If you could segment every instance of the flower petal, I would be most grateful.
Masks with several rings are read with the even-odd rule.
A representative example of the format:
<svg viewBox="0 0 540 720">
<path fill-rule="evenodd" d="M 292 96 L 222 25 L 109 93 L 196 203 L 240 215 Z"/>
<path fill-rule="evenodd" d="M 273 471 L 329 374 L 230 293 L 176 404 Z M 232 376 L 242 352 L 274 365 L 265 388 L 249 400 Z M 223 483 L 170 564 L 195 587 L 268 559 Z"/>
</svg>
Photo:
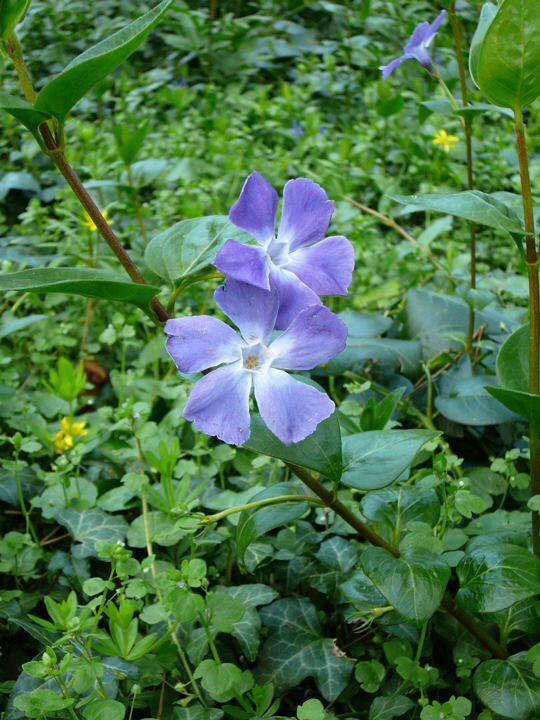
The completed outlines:
<svg viewBox="0 0 540 720">
<path fill-rule="evenodd" d="M 318 296 L 292 272 L 275 266 L 271 269 L 270 278 L 271 288 L 277 290 L 279 301 L 279 309 L 275 324 L 275 328 L 279 330 L 283 330 L 287 328 L 297 315 L 303 310 L 313 305 L 319 306 L 322 304 Z"/>
<path fill-rule="evenodd" d="M 217 369 L 206 375 L 196 382 L 191 391 L 184 409 L 183 418 L 193 422 L 196 428 L 207 435 L 216 436 L 221 440 L 229 444 L 242 445 L 250 436 L 249 396 L 251 391 L 251 374 L 243 368 L 242 363 L 234 363 Z"/>
<path fill-rule="evenodd" d="M 169 336 L 166 342 L 166 349 L 180 371 L 186 373 L 195 373 L 220 364 L 234 362 L 241 357 L 242 340 L 233 329 L 220 320 L 214 317 L 202 315 L 202 316 L 185 317 L 168 320 L 164 326 L 165 333 Z"/>
<path fill-rule="evenodd" d="M 339 317 L 323 306 L 312 306 L 298 315 L 285 332 L 270 345 L 273 358 L 272 367 L 294 370 L 308 370 L 326 362 L 342 351 L 345 347 L 347 335 L 347 327 Z"/>
<path fill-rule="evenodd" d="M 232 223 L 252 235 L 260 244 L 264 244 L 274 237 L 276 212 L 279 199 L 277 193 L 269 182 L 255 170 L 249 175 L 244 184 L 238 199 L 229 211 L 229 218 Z"/>
<path fill-rule="evenodd" d="M 318 295 L 347 295 L 347 290 L 350 284 L 354 267 L 354 250 L 350 242 L 344 236 L 331 236 L 318 243 L 305 247 L 300 248 L 289 255 L 289 259 L 284 268 L 291 271 Z"/>
<path fill-rule="evenodd" d="M 428 42 L 432 33 L 431 24 L 427 22 L 423 22 L 416 26 L 405 48 L 405 53 L 411 53 L 414 49 L 427 42 Z"/>
<path fill-rule="evenodd" d="M 301 246 L 320 240 L 326 233 L 334 208 L 334 203 L 329 201 L 325 191 L 316 183 L 306 178 L 300 178 L 286 182 L 283 193 L 283 209 L 278 234 L 278 238 L 289 243 L 291 251 Z"/>
<path fill-rule="evenodd" d="M 303 439 L 312 433 L 320 422 L 330 416 L 336 407 L 326 394 L 309 385 L 296 380 L 283 371 L 271 368 L 265 373 L 254 373 L 255 396 L 260 414 L 269 429 L 286 445 L 290 445 Z"/>
<path fill-rule="evenodd" d="M 382 73 L 383 80 L 386 80 L 393 72 L 396 69 L 404 62 L 410 57 L 403 55 L 393 60 L 389 64 L 382 66 L 378 66 Z"/>
<path fill-rule="evenodd" d="M 215 267 L 226 276 L 264 289 L 269 290 L 269 269 L 265 250 L 258 246 L 243 244 L 235 240 L 227 240 L 214 260 Z"/>
<path fill-rule="evenodd" d="M 246 341 L 250 343 L 257 341 L 265 343 L 274 327 L 278 310 L 279 299 L 277 291 L 267 291 L 251 285 L 227 279 L 223 286 L 219 287 L 214 294 L 215 301 L 221 309 L 239 328 Z"/>
</svg>

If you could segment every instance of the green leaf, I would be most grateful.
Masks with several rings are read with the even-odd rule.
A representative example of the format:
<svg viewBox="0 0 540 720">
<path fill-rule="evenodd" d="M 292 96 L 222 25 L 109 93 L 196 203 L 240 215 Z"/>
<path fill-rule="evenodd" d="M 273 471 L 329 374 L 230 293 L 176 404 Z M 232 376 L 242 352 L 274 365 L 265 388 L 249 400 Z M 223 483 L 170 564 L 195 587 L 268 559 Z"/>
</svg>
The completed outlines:
<svg viewBox="0 0 540 720">
<path fill-rule="evenodd" d="M 145 250 L 145 261 L 149 268 L 159 276 L 171 282 L 183 279 L 199 271 L 211 263 L 221 248 L 225 241 L 233 235 L 236 237 L 240 231 L 228 220 L 227 216 L 216 215 L 184 220 L 152 238 Z"/>
<path fill-rule="evenodd" d="M 75 701 L 73 698 L 64 699 L 57 693 L 47 689 L 39 689 L 32 692 L 19 695 L 14 699 L 14 706 L 29 718 L 38 718 L 47 715 L 55 714 L 60 711 L 73 705 Z"/>
<path fill-rule="evenodd" d="M 247 585 L 227 587 L 218 587 L 217 589 L 221 595 L 225 594 L 241 603 L 244 608 L 244 613 L 242 618 L 234 623 L 231 633 L 238 641 L 243 653 L 250 662 L 254 662 L 257 658 L 260 644 L 261 621 L 258 612 L 254 609 L 258 606 L 268 604 L 275 600 L 278 593 L 264 584 L 247 584 Z"/>
<path fill-rule="evenodd" d="M 0 325 L 0 338 L 10 335 L 36 322 L 47 318 L 46 315 L 33 314 L 22 318 L 17 318 Z"/>
<path fill-rule="evenodd" d="M 133 304 L 143 309 L 147 308 L 152 298 L 161 290 L 157 287 L 129 282 L 107 271 L 88 268 L 38 268 L 25 270 L 0 276 L 0 291 L 28 291 L 38 293 L 64 293 Z"/>
<path fill-rule="evenodd" d="M 327 716 L 322 703 L 316 699 L 309 699 L 297 708 L 297 715 L 298 720 L 324 720 Z"/>
<path fill-rule="evenodd" d="M 275 602 L 271 605 L 263 608 L 260 613 L 263 622 L 271 631 L 261 652 L 259 670 L 259 681 L 275 683 L 280 688 L 294 687 L 310 676 L 314 678 L 318 688 L 325 699 L 332 701 L 344 690 L 353 668 L 352 662 L 339 655 L 332 639 L 324 637 L 322 627 L 315 608 L 312 603 L 303 598 L 289 598 Z"/>
<path fill-rule="evenodd" d="M 108 699 L 97 699 L 85 707 L 82 713 L 85 720 L 121 720 L 125 717 L 126 707 L 119 701 Z"/>
<path fill-rule="evenodd" d="M 207 597 L 207 604 L 208 608 L 211 612 L 211 624 L 220 632 L 229 633 L 233 632 L 234 625 L 243 618 L 245 611 L 241 602 L 230 596 L 224 593 L 216 592 L 212 592 Z"/>
<path fill-rule="evenodd" d="M 72 107 L 95 85 L 120 65 L 139 47 L 173 1 L 163 0 L 157 6 L 109 37 L 79 55 L 56 77 L 47 83 L 38 94 L 35 104 L 36 109 L 55 116 L 62 124 Z"/>
<path fill-rule="evenodd" d="M 471 41 L 469 52 L 469 69 L 472 79 L 478 88 L 478 67 L 480 52 L 486 33 L 497 12 L 497 5 L 490 2 L 485 2 L 481 9 L 479 22 Z"/>
<path fill-rule="evenodd" d="M 509 544 L 494 545 L 490 544 L 479 548 L 464 556 L 456 568 L 461 587 L 457 595 L 458 602 L 465 608 L 474 612 L 496 612 L 504 609 L 519 601 L 540 593 L 540 560 L 523 547 Z"/>
<path fill-rule="evenodd" d="M 414 704 L 412 700 L 406 696 L 393 694 L 388 696 L 381 696 L 374 699 L 369 711 L 369 720 L 392 720 L 398 717 L 402 717 L 405 713 L 413 708 Z"/>
<path fill-rule="evenodd" d="M 476 223 L 512 233 L 523 233 L 523 225 L 515 211 L 493 196 L 476 190 L 445 194 L 429 194 L 405 196 L 401 195 L 387 195 L 392 199 L 400 204 L 412 206 L 422 210 L 440 212 L 456 216 Z"/>
<path fill-rule="evenodd" d="M 96 508 L 88 510 L 79 510 L 72 508 L 64 508 L 58 510 L 53 517 L 60 524 L 65 526 L 76 541 L 80 543 L 72 548 L 73 557 L 82 558 L 97 556 L 96 547 L 96 542 L 104 541 L 114 543 L 123 541 L 126 534 L 127 524 L 122 516 L 112 516 Z"/>
<path fill-rule="evenodd" d="M 492 103 L 514 109 L 519 109 L 532 103 L 540 93 L 540 14 L 537 0 L 504 0 L 498 9 L 484 36 L 479 53 L 477 69 L 477 82 L 481 90 Z"/>
<path fill-rule="evenodd" d="M 439 520 L 440 514 L 440 502 L 434 489 L 424 488 L 394 487 L 367 493 L 362 499 L 361 504 L 362 512 L 366 518 L 380 525 L 388 531 L 395 531 L 406 527 L 409 522 L 421 522 L 433 528 Z"/>
<path fill-rule="evenodd" d="M 457 377 L 450 387 L 445 387 L 446 391 L 437 396 L 435 400 L 435 406 L 445 417 L 454 422 L 473 426 L 492 425 L 513 421 L 517 419 L 514 413 L 510 412 L 495 401 L 484 387 L 495 380 L 494 376 L 480 375 L 466 377 Z"/>
<path fill-rule="evenodd" d="M 173 616 L 178 622 L 193 622 L 204 609 L 204 601 L 202 596 L 192 592 L 186 588 L 175 587 L 166 594 L 164 601 L 164 606 Z"/>
<path fill-rule="evenodd" d="M 401 557 L 397 558 L 384 549 L 376 547 L 367 547 L 361 557 L 361 564 L 365 573 L 398 613 L 414 624 L 420 625 L 430 618 L 440 605 L 450 574 L 450 569 L 440 557 L 429 551 L 421 548 L 406 550 Z"/>
<path fill-rule="evenodd" d="M 386 673 L 385 667 L 379 662 L 375 660 L 358 662 L 355 667 L 355 678 L 360 684 L 361 688 L 366 692 L 372 693 L 377 691 L 381 685 Z"/>
<path fill-rule="evenodd" d="M 503 388 L 527 393 L 529 389 L 529 350 L 530 328 L 530 324 L 525 324 L 517 330 L 504 342 L 499 351 L 496 362 L 497 374 L 500 383 Z"/>
<path fill-rule="evenodd" d="M 530 664 L 525 658 L 525 653 L 520 653 L 505 660 L 489 660 L 482 663 L 476 671 L 473 680 L 474 691 L 483 703 L 496 714 L 512 720 L 536 720 L 540 715 L 540 679 L 534 675 Z"/>
<path fill-rule="evenodd" d="M 347 436 L 343 440 L 343 471 L 342 482 L 348 486 L 363 490 L 372 490 L 382 488 L 392 483 L 409 468 L 417 454 L 425 444 L 438 436 L 439 432 L 428 430 L 383 430 L 381 431 L 370 431 Z"/>
<path fill-rule="evenodd" d="M 0 3 L 0 39 L 5 42 L 13 32 L 17 24 L 19 24 L 23 19 L 29 4 L 31 0 L 3 0 Z"/>
<path fill-rule="evenodd" d="M 342 470 L 341 435 L 336 413 L 333 413 L 329 418 L 319 424 L 314 432 L 302 441 L 286 446 L 268 429 L 258 414 L 252 414 L 250 437 L 243 447 L 261 454 L 281 459 L 299 466 L 313 470 L 336 482 L 340 479 Z"/>
<path fill-rule="evenodd" d="M 298 502 L 285 502 L 267 507 L 244 510 L 240 515 L 237 527 L 236 538 L 239 559 L 243 561 L 246 551 L 250 544 L 271 530 L 291 522 L 305 513 L 309 507 L 307 503 L 296 501 Z M 274 484 L 253 496 L 250 500 L 254 502 L 284 495 L 301 494 L 301 491 L 296 484 L 288 482 Z"/>
<path fill-rule="evenodd" d="M 540 396 L 515 390 L 486 386 L 488 392 L 508 409 L 524 418 L 530 423 L 538 425 L 540 422 Z"/>
<path fill-rule="evenodd" d="M 40 145 L 42 145 L 42 139 L 39 130 L 39 125 L 52 117 L 49 113 L 38 110 L 31 104 L 21 98 L 16 97 L 0 91 L 0 108 L 12 116 L 28 129 L 34 136 Z"/>
</svg>

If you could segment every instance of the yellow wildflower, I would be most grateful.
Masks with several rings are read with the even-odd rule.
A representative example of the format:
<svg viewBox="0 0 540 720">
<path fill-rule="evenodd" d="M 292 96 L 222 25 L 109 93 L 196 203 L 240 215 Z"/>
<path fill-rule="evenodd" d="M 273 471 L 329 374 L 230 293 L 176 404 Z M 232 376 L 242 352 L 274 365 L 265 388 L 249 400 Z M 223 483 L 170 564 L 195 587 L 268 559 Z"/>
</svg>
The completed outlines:
<svg viewBox="0 0 540 720">
<path fill-rule="evenodd" d="M 90 216 L 86 211 L 83 211 L 84 216 L 84 220 L 82 223 L 84 226 L 89 228 L 91 232 L 95 232 L 98 228 Z M 113 225 L 114 221 L 109 219 L 108 215 L 108 211 L 106 209 L 102 211 L 102 215 L 108 225 Z"/>
<path fill-rule="evenodd" d="M 61 429 L 56 435 L 51 438 L 54 444 L 57 453 L 61 453 L 66 452 L 72 448 L 74 444 L 74 437 L 87 435 L 87 431 L 84 429 L 86 424 L 84 421 L 77 422 L 73 422 L 70 417 L 63 417 L 60 422 Z"/>
<path fill-rule="evenodd" d="M 441 146 L 444 151 L 448 153 L 452 149 L 454 149 L 455 145 L 460 139 L 459 137 L 453 135 L 449 135 L 443 128 L 439 131 L 434 133 L 434 139 L 432 140 L 433 144 Z"/>
</svg>

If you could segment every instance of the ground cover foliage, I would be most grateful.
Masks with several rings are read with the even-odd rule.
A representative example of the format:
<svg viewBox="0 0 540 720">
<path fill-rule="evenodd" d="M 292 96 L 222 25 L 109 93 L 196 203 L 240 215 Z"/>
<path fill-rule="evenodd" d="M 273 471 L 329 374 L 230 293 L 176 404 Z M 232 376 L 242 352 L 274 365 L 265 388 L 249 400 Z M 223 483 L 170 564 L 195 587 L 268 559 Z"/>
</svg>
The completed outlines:
<svg viewBox="0 0 540 720">
<path fill-rule="evenodd" d="M 540 562 L 530 521 L 538 510 L 538 373 L 534 385 L 535 294 L 528 282 L 537 270 L 533 216 L 519 141 L 524 116 L 533 200 L 540 176 L 539 121 L 539 12 L 534 0 L 505 0 L 501 3 L 368 0 L 153 2 L 98 0 L 93 3 L 0 0 L 2 43 L 0 214 L 0 379 L 1 457 L 0 620 L 3 645 L 0 684 L 4 719 L 41 718 L 204 720 L 266 718 L 386 720 L 533 720 L 540 716 Z M 302 441 L 284 446 L 253 411 L 250 439 L 242 446 L 228 445 L 198 431 L 181 415 L 197 374 L 178 373 L 166 352 L 162 320 L 207 314 L 225 319 L 212 298 L 223 279 L 211 262 L 229 237 L 250 242 L 226 217 L 249 173 L 255 169 L 280 191 L 291 178 L 306 177 L 321 185 L 335 205 L 329 232 L 349 238 L 357 263 L 348 295 L 326 301 L 349 329 L 345 350 L 301 377 L 329 394 L 337 410 Z M 434 21 L 441 10 L 448 11 L 430 48 L 431 67 L 409 59 L 383 81 L 379 67 L 400 56 L 416 25 Z M 63 149 L 103 216 L 99 230 L 62 175 Z M 105 239 L 110 231 L 136 263 L 128 278 Z M 26 83 L 12 29 L 16 31 L 37 96 Z M 471 232 L 475 248 L 475 272 L 471 283 Z M 101 40 L 100 49 L 68 64 Z"/>
</svg>

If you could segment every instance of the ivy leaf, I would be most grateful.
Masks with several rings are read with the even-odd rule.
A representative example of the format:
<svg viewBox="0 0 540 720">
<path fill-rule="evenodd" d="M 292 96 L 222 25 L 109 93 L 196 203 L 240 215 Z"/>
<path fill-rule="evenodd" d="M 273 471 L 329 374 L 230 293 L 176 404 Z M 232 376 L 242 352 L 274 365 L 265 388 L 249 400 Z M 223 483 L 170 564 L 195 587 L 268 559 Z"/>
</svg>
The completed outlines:
<svg viewBox="0 0 540 720">
<path fill-rule="evenodd" d="M 289 598 L 275 602 L 260 611 L 263 624 L 269 628 L 271 632 L 263 647 L 258 671 L 259 681 L 272 682 L 281 688 L 289 688 L 297 685 L 310 676 L 314 678 L 318 688 L 325 699 L 332 701 L 344 690 L 353 669 L 353 663 L 342 656 L 332 640 L 324 637 L 321 625 L 315 608 L 310 601 L 303 598 Z"/>
<path fill-rule="evenodd" d="M 99 509 L 79 510 L 72 508 L 65 508 L 57 511 L 53 517 L 60 524 L 65 526 L 78 544 L 72 548 L 73 556 L 79 559 L 98 555 L 96 551 L 96 543 L 102 541 L 114 543 L 124 541 L 128 525 L 122 516 L 112 516 Z"/>
<path fill-rule="evenodd" d="M 473 679 L 473 685 L 475 693 L 486 706 L 495 713 L 511 720 L 536 720 L 540 714 L 540 679 L 533 674 L 531 665 L 526 659 L 526 653 L 520 653 L 505 660 L 489 660 L 482 663 L 475 672 Z"/>
<path fill-rule="evenodd" d="M 525 548 L 517 545 L 501 544 L 480 547 L 463 557 L 457 567 L 457 572 L 461 587 L 457 595 L 458 602 L 465 608 L 474 612 L 496 612 L 504 609 L 519 601 L 540 593 L 540 561 Z"/>
<path fill-rule="evenodd" d="M 450 570 L 447 564 L 438 556 L 424 548 L 408 549 L 398 559 L 389 552 L 379 547 L 367 547 L 361 557 L 361 564 L 365 573 L 398 613 L 414 624 L 420 625 L 430 618 L 439 606 L 450 576 Z"/>
</svg>

